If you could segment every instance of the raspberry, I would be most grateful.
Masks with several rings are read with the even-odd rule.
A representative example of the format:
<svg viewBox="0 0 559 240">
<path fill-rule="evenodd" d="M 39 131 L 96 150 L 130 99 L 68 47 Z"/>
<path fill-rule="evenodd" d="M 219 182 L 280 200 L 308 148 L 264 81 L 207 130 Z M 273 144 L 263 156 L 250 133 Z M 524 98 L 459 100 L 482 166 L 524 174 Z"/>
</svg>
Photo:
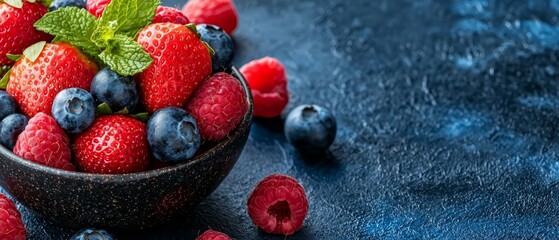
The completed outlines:
<svg viewBox="0 0 559 240">
<path fill-rule="evenodd" d="M 23 132 L 19 136 L 13 151 L 17 155 L 28 160 L 51 167 L 72 171 L 76 170 L 75 169 L 71 162 L 71 153 L 69 140 L 63 129 L 59 127 L 55 120 L 50 116 L 44 113 L 39 113 L 29 120 L 28 124 Z"/>
<path fill-rule="evenodd" d="M 209 141 L 218 141 L 222 139 L 239 124 L 248 110 L 247 100 L 245 96 L 244 91 L 239 81 L 230 75 L 223 73 L 217 73 L 205 82 L 197 91 L 187 107 L 187 109 L 195 118 L 199 127 L 202 139 Z"/>
<path fill-rule="evenodd" d="M 207 230 L 201 235 L 195 240 L 230 240 L 231 238 L 225 234 L 220 232 L 211 230 Z"/>
<path fill-rule="evenodd" d="M 254 100 L 254 116 L 261 117 L 270 118 L 279 116 L 289 102 L 289 95 L 287 87 L 287 78 L 284 66 L 279 60 L 271 57 L 264 57 L 264 58 L 252 61 L 244 65 L 240 70 L 248 82 L 252 92 Z"/>
<path fill-rule="evenodd" d="M 22 221 L 20 212 L 17 209 L 15 204 L 9 199 L 5 195 L 0 194 L 0 239 L 7 240 L 25 240 L 27 235 L 25 227 Z"/>
<path fill-rule="evenodd" d="M 112 0 L 87 0 L 86 9 L 97 18 L 101 17 L 102 14 L 105 8 L 111 1 Z"/>
<path fill-rule="evenodd" d="M 177 9 L 169 7 L 161 6 L 160 5 L 157 9 L 156 14 L 152 22 L 153 23 L 166 23 L 166 22 L 184 25 L 188 24 L 190 22 L 187 16 L 182 12 Z"/>
<path fill-rule="evenodd" d="M 305 192 L 302 186 L 293 177 L 278 174 L 274 174 L 267 177 L 258 184 L 251 194 L 247 203 L 249 215 L 253 222 L 263 230 L 268 233 L 275 234 L 291 235 L 302 227 L 305 218 L 309 207 Z"/>
<path fill-rule="evenodd" d="M 209 24 L 216 25 L 222 28 L 226 32 L 231 36 L 237 26 L 238 22 L 238 16 L 236 8 L 234 2 L 231 0 L 189 0 L 184 6 L 182 10 L 185 14 L 193 23 L 200 24 Z"/>
</svg>

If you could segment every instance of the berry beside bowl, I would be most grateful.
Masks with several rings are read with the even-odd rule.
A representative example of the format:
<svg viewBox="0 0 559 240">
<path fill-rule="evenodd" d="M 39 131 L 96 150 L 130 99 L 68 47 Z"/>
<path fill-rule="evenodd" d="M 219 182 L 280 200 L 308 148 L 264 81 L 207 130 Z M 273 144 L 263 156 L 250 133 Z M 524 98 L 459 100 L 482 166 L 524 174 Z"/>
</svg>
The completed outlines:
<svg viewBox="0 0 559 240">
<path fill-rule="evenodd" d="M 247 82 L 239 71 L 233 67 L 231 72 L 241 83 L 248 110 L 238 125 L 224 138 L 203 151 L 187 162 L 142 172 L 127 174 L 94 174 L 61 170 L 44 166 L 22 158 L 0 145 L 0 185 L 22 204 L 45 217 L 59 224 L 72 227 L 87 228 L 95 227 L 107 229 L 128 230 L 148 228 L 162 224 L 186 213 L 194 206 L 211 194 L 228 174 L 238 159 L 248 138 L 253 111 L 253 101 Z"/>
</svg>

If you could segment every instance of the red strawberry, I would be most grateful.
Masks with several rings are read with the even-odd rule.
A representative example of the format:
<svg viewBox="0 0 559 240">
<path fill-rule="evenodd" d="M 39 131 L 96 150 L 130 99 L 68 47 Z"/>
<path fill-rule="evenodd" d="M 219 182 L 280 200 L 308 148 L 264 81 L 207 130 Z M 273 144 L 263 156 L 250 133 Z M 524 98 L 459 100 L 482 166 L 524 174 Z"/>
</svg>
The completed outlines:
<svg viewBox="0 0 559 240">
<path fill-rule="evenodd" d="M 268 233 L 275 234 L 290 235 L 301 228 L 309 208 L 308 201 L 304 190 L 297 180 L 289 176 L 277 174 L 274 174 L 267 177 L 258 184 L 251 194 L 247 202 L 249 215 L 253 222 L 263 230 Z"/>
<path fill-rule="evenodd" d="M 153 59 L 153 63 L 143 72 L 137 76 L 139 82 L 142 98 L 147 110 L 152 113 L 159 109 L 172 106 L 179 107 L 183 107 L 199 85 L 210 75 L 212 68 L 211 56 L 207 48 L 194 32 L 187 27 L 183 25 L 168 23 L 156 23 L 148 26 L 139 32 L 136 40 Z"/>
<path fill-rule="evenodd" d="M 30 117 L 34 117 L 38 112 L 50 113 L 52 104 L 58 92 L 67 88 L 75 87 L 89 90 L 92 80 L 98 69 L 97 65 L 83 54 L 76 48 L 69 44 L 60 42 L 60 43 L 47 44 L 37 59 L 33 62 L 23 56 L 13 67 L 9 82 L 6 91 L 14 97 L 23 113 Z"/>
<path fill-rule="evenodd" d="M 111 1 L 112 0 L 87 0 L 86 7 L 87 10 L 93 15 L 98 18 L 101 17 L 102 14 L 105 8 Z"/>
<path fill-rule="evenodd" d="M 195 240 L 230 240 L 231 238 L 225 234 L 220 232 L 211 230 L 207 230 L 201 235 Z"/>
<path fill-rule="evenodd" d="M 149 155 L 146 128 L 144 123 L 136 119 L 120 115 L 99 116 L 95 121 L 91 127 L 81 134 L 75 139 L 74 151 L 76 163 L 81 170 L 89 173 L 112 174 L 121 174 L 138 172 L 146 170 L 149 165 Z"/>
<path fill-rule="evenodd" d="M 239 124 L 248 110 L 247 100 L 243 89 L 239 81 L 235 78 L 225 73 L 217 73 L 209 79 L 198 89 L 186 109 L 196 118 L 202 138 L 209 141 L 218 141 L 222 139 Z"/>
<path fill-rule="evenodd" d="M 30 119 L 28 124 L 23 132 L 19 136 L 15 146 L 13 150 L 14 154 L 18 155 L 28 160 L 51 167 L 72 171 L 76 170 L 75 169 L 71 162 L 71 153 L 69 140 L 64 131 L 51 116 L 44 113 L 39 113 Z"/>
<path fill-rule="evenodd" d="M 186 16 L 194 23 L 199 24 L 203 24 L 201 23 L 216 25 L 220 27 L 230 35 L 233 33 L 237 26 L 238 22 L 238 16 L 236 8 L 234 2 L 231 0 L 189 0 L 182 9 Z"/>
<path fill-rule="evenodd" d="M 0 65 L 11 65 L 14 61 L 7 59 L 6 54 L 21 54 L 29 46 L 40 41 L 49 41 L 53 38 L 46 33 L 36 30 L 33 25 L 37 21 L 49 10 L 43 5 L 39 3 L 32 3 L 25 0 L 21 9 L 14 7 L 0 1 Z"/>
<path fill-rule="evenodd" d="M 177 9 L 169 7 L 162 6 L 158 6 L 155 17 L 151 23 L 162 23 L 166 22 L 179 24 L 186 25 L 190 22 L 186 15 Z M 112 1 L 110 0 L 88 0 L 86 6 L 87 10 L 97 18 L 101 17 L 102 14 L 107 5 Z"/>
<path fill-rule="evenodd" d="M 254 116 L 261 117 L 270 118 L 279 116 L 289 102 L 289 93 L 287 87 L 287 78 L 284 66 L 279 60 L 271 57 L 264 57 L 264 58 L 252 61 L 241 67 L 240 71 L 246 79 L 251 89 L 254 100 Z"/>
<path fill-rule="evenodd" d="M 158 6 L 155 17 L 154 18 L 152 22 L 153 23 L 167 23 L 165 22 L 185 25 L 191 22 L 190 21 L 187 16 L 179 10 L 175 8 L 168 7 L 162 6 Z"/>
<path fill-rule="evenodd" d="M 25 240 L 27 233 L 24 225 L 22 221 L 21 215 L 16 206 L 11 200 L 4 195 L 0 194 L 0 239 L 7 240 Z"/>
</svg>

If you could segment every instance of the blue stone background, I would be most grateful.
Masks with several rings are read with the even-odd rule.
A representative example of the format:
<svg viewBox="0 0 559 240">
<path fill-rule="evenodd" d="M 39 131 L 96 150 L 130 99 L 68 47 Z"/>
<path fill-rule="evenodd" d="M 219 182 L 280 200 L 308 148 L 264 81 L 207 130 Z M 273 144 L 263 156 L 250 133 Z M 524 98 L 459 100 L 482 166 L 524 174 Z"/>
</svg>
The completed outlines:
<svg viewBox="0 0 559 240">
<path fill-rule="evenodd" d="M 559 0 L 266 0 L 236 0 L 240 16 L 240 26 L 234 37 L 239 48 L 234 63 L 241 65 L 253 59 L 271 55 L 283 61 L 287 68 L 292 99 L 289 109 L 304 103 L 316 103 L 334 110 L 339 124 L 338 136 L 326 158 L 304 159 L 285 141 L 281 128 L 282 120 L 256 120 L 249 140 L 237 165 L 217 190 L 187 216 L 175 223 L 146 232 L 118 233 L 119 239 L 193 239 L 208 228 L 225 232 L 237 239 L 554 239 L 559 235 L 559 90 Z M 266 235 L 251 223 L 246 212 L 245 201 L 254 185 L 266 175 L 277 172 L 288 174 L 299 179 L 306 189 L 310 203 L 309 213 L 303 229 L 291 237 Z M 77 230 L 56 226 L 20 207 L 25 219 L 30 239 L 64 239 Z M 183 1 L 166 0 L 167 5 L 182 6 Z"/>
</svg>

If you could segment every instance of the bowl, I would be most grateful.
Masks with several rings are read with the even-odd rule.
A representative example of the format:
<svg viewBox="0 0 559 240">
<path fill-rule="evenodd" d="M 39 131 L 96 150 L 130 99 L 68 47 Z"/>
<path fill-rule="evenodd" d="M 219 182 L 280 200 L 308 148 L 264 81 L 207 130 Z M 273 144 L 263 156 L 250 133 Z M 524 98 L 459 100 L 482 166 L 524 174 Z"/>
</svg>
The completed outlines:
<svg viewBox="0 0 559 240">
<path fill-rule="evenodd" d="M 239 125 L 223 140 L 208 150 L 186 163 L 138 173 L 119 175 L 94 174 L 65 171 L 44 166 L 21 158 L 0 145 L 0 186 L 26 207 L 58 224 L 76 228 L 95 227 L 122 230 L 144 229 L 156 226 L 186 213 L 194 206 L 211 194 L 228 174 L 237 161 L 249 136 L 253 107 L 252 95 L 246 81 L 237 68 L 233 67 L 233 74 L 242 84 L 250 109 Z"/>
</svg>

